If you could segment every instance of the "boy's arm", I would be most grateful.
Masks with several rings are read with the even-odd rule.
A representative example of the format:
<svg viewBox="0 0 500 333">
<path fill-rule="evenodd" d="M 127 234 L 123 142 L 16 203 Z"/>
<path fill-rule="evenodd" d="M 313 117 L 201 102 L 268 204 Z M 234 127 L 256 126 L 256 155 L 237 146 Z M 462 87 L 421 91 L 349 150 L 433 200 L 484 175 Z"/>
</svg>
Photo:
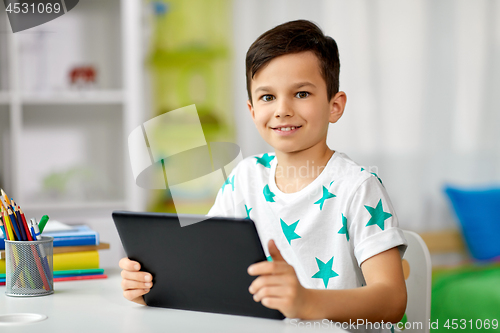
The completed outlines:
<svg viewBox="0 0 500 333">
<path fill-rule="evenodd" d="M 403 316 L 406 306 L 406 290 L 399 250 L 394 248 L 376 255 L 364 261 L 361 266 L 367 285 L 359 288 L 340 290 L 325 290 L 307 289 L 301 286 L 292 267 L 286 263 L 273 241 L 269 241 L 269 251 L 273 259 L 273 262 L 262 262 L 249 266 L 249 275 L 260 275 L 251 285 L 249 289 L 254 296 L 254 300 L 259 301 L 267 307 L 281 311 L 287 317 L 308 320 L 327 318 L 334 321 L 343 322 L 351 320 L 363 319 L 372 322 L 398 322 Z"/>
</svg>

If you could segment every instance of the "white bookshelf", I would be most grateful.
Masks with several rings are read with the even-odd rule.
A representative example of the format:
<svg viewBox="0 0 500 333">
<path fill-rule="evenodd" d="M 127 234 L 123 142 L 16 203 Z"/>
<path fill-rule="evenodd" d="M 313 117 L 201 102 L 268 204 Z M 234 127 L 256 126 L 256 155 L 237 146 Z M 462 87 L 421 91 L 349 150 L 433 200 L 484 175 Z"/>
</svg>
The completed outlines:
<svg viewBox="0 0 500 333">
<path fill-rule="evenodd" d="M 21 103 L 27 105 L 39 105 L 62 104 L 72 104 L 76 105 L 85 104 L 105 105 L 110 104 L 122 104 L 125 102 L 124 97 L 123 90 L 106 90 L 98 91 L 100 90 L 82 91 L 66 91 L 58 93 L 32 93 L 26 92 L 21 95 Z"/>
<path fill-rule="evenodd" d="M 10 101 L 10 94 L 7 92 L 0 91 L 0 105 L 8 105 Z"/>
<path fill-rule="evenodd" d="M 143 56 L 141 48 L 141 22 L 142 0 L 81 0 L 73 10 L 58 18 L 38 27 L 12 34 L 1 2 L 0 19 L 1 31 L 0 40 L 0 186 L 21 205 L 27 216 L 48 214 L 55 219 L 93 224 L 92 219 L 102 221 L 111 218 L 111 211 L 116 209 L 143 210 L 145 201 L 141 191 L 135 184 L 130 168 L 127 144 L 128 134 L 146 120 L 142 95 Z M 93 65 L 97 70 L 97 84 L 83 89 L 69 85 L 69 70 L 77 65 Z"/>
</svg>

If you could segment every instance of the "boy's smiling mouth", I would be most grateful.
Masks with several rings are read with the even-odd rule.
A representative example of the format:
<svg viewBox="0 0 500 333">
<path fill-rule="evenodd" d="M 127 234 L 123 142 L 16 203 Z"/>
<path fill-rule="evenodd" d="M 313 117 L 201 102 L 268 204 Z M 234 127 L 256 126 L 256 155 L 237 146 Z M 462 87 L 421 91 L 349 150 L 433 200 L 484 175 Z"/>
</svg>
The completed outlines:
<svg viewBox="0 0 500 333">
<path fill-rule="evenodd" d="M 298 129 L 302 127 L 303 126 L 284 125 L 276 127 L 270 127 L 277 133 L 283 135 L 288 135 L 293 133 L 297 131 Z"/>
</svg>

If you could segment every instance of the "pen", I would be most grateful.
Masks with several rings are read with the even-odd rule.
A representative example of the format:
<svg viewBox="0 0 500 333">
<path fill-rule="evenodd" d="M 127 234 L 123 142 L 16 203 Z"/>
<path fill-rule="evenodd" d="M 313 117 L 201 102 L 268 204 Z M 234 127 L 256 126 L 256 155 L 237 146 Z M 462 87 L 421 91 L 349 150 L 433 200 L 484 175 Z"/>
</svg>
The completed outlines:
<svg viewBox="0 0 500 333">
<path fill-rule="evenodd" d="M 41 237 L 38 225 L 35 219 L 31 219 L 31 224 L 33 236 L 34 240 L 41 240 Z"/>
<path fill-rule="evenodd" d="M 51 273 L 46 255 L 42 245 L 39 247 L 41 256 L 42 264 L 45 268 L 44 271 L 47 275 L 47 279 L 50 280 L 51 274 Z M 30 221 L 30 223 L 31 229 L 34 236 L 34 239 L 39 240 L 41 240 L 41 236 L 39 230 L 38 224 L 34 218 L 33 217 Z"/>
</svg>

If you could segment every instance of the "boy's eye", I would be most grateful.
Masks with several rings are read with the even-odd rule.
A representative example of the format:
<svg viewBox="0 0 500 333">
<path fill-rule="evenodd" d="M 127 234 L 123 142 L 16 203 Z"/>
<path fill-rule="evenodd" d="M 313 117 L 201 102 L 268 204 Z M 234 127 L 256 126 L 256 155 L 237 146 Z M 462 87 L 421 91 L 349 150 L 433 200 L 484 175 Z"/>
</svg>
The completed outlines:
<svg viewBox="0 0 500 333">
<path fill-rule="evenodd" d="M 296 97 L 301 98 L 305 98 L 309 96 L 309 93 L 304 91 L 300 91 L 302 92 L 298 92 L 296 95 Z"/>
<path fill-rule="evenodd" d="M 268 102 L 273 100 L 276 98 L 272 95 L 265 95 L 261 97 L 262 100 L 266 102 Z"/>
</svg>

